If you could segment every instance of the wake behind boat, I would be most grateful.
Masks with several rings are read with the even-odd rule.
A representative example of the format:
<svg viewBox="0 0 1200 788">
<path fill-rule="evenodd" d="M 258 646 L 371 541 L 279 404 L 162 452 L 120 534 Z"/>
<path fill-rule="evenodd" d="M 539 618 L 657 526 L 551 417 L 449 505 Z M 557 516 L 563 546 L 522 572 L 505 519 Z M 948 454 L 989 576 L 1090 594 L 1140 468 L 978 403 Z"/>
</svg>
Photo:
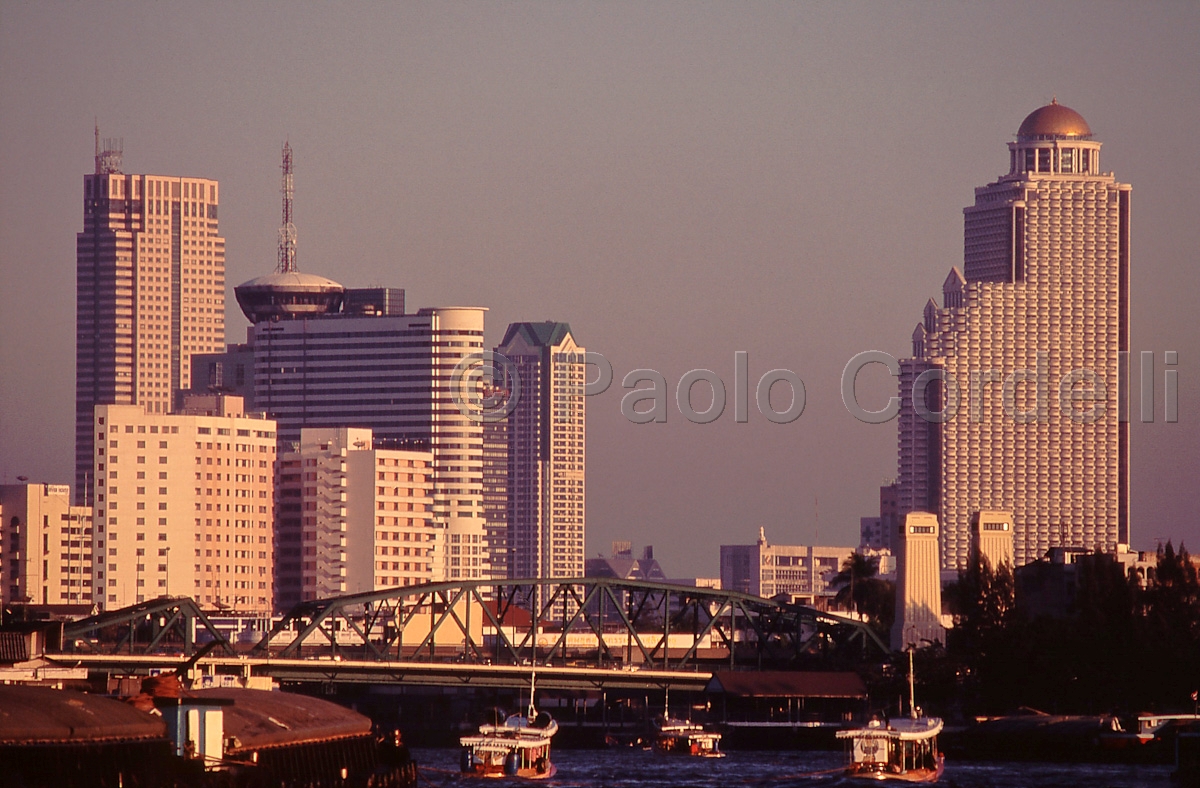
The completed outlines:
<svg viewBox="0 0 1200 788">
<path fill-rule="evenodd" d="M 656 752 L 669 755 L 684 755 L 700 757 L 717 758 L 725 757 L 725 753 L 719 750 L 721 734 L 707 731 L 701 725 L 673 718 L 660 718 L 657 722 L 657 732 L 653 746 Z"/>
</svg>

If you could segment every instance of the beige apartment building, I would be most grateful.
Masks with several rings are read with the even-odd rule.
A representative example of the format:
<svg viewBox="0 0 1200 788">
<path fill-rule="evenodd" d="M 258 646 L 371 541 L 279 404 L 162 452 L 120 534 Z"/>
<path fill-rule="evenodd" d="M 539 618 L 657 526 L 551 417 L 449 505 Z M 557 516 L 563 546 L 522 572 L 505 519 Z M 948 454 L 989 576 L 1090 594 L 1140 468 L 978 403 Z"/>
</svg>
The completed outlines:
<svg viewBox="0 0 1200 788">
<path fill-rule="evenodd" d="M 433 453 L 392 447 L 400 443 L 374 437 L 370 428 L 336 428 L 302 428 L 295 450 L 281 454 L 278 469 L 277 607 L 282 610 L 306 600 L 444 580 L 445 525 L 434 525 Z"/>
<path fill-rule="evenodd" d="M 97 484 L 93 541 L 93 598 L 104 609 L 116 609 L 161 596 L 190 596 L 207 609 L 262 614 L 272 610 L 274 487 L 276 423 L 244 412 L 241 397 L 210 395 L 187 397 L 179 414 L 149 413 L 140 405 L 100 405 L 95 408 L 93 473 Z"/>
<path fill-rule="evenodd" d="M 1100 144 L 1078 112 L 1053 102 L 1026 116 L 1009 148 L 1010 170 L 995 182 L 975 190 L 975 204 L 965 209 L 964 266 L 946 277 L 941 307 L 931 299 L 912 337 L 913 357 L 901 362 L 899 437 L 899 510 L 933 512 L 941 525 L 941 558 L 944 568 L 964 568 L 970 555 L 972 518 L 981 510 L 1011 513 L 1016 566 L 1042 557 L 1053 544 L 1113 552 L 1128 541 L 1128 423 L 1120 418 L 1128 387 L 1121 373 L 1129 347 L 1130 187 L 1100 169 Z"/>
<path fill-rule="evenodd" d="M 216 352 L 224 347 L 225 240 L 220 234 L 218 222 L 219 190 L 217 181 L 203 178 L 122 173 L 120 143 L 108 139 L 102 145 L 97 132 L 95 173 L 83 176 L 84 228 L 77 236 L 76 393 L 76 503 L 93 503 L 93 407 L 98 404 L 137 405 L 150 414 L 171 413 L 179 390 L 189 388 L 191 355 Z"/>
<path fill-rule="evenodd" d="M 5 605 L 16 603 L 43 604 L 91 604 L 93 599 L 92 584 L 92 508 L 71 505 L 71 486 L 34 483 L 0 485 L 0 598 Z"/>
</svg>

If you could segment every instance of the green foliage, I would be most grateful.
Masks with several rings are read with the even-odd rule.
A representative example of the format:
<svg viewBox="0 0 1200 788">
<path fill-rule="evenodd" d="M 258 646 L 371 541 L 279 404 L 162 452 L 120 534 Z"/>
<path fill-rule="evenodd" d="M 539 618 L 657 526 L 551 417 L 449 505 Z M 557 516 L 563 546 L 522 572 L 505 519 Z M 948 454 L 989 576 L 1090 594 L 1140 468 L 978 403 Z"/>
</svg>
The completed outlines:
<svg viewBox="0 0 1200 788">
<path fill-rule="evenodd" d="M 1137 575 L 1125 576 L 1121 565 L 1104 553 L 1081 557 L 1077 562 L 1074 599 L 1065 618 L 1032 615 L 1021 608 L 1012 570 L 1005 564 L 994 570 L 984 561 L 969 567 L 947 591 L 946 600 L 956 622 L 948 637 L 946 658 L 962 681 L 961 701 L 970 713 L 1005 713 L 1025 705 L 1056 713 L 1091 713 L 1192 710 L 1190 694 L 1200 686 L 1200 578 L 1185 548 L 1176 552 L 1169 542 L 1159 553 L 1156 569 L 1140 584 Z"/>
<path fill-rule="evenodd" d="M 878 558 L 865 556 L 855 551 L 843 561 L 841 569 L 831 580 L 831 585 L 839 589 L 833 602 L 839 609 L 857 612 L 863 615 L 869 624 L 884 641 L 888 640 L 894 618 L 895 602 L 895 588 L 893 583 L 878 577 Z"/>
</svg>

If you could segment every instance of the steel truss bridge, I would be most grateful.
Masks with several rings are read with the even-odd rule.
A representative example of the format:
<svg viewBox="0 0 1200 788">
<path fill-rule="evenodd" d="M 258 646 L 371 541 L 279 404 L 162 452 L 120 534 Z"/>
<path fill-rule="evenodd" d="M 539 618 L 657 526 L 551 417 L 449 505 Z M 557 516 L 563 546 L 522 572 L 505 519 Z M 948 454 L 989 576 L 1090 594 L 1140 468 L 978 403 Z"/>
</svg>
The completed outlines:
<svg viewBox="0 0 1200 788">
<path fill-rule="evenodd" d="M 64 625 L 61 651 L 50 656 L 62 663 L 102 671 L 135 674 L 161 670 L 332 683 L 352 682 L 511 687 L 525 686 L 533 669 L 542 688 L 572 689 L 669 687 L 700 690 L 714 671 L 845 667 L 885 659 L 891 651 L 868 626 L 858 621 L 804 606 L 781 603 L 742 593 L 660 583 L 589 577 L 485 580 L 411 586 L 303 602 L 290 611 L 254 644 L 236 644 L 190 597 L 162 598 Z"/>
</svg>

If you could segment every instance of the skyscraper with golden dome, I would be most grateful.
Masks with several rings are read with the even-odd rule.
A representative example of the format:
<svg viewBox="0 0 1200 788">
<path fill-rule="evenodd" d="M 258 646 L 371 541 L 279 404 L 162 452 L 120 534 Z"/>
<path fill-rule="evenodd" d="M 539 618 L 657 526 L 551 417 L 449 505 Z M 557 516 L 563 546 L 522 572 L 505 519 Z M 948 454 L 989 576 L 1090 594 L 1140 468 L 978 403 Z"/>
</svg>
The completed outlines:
<svg viewBox="0 0 1200 788">
<path fill-rule="evenodd" d="M 999 510 L 1013 513 L 1015 561 L 1019 565 L 1040 557 L 1054 544 L 1110 551 L 1128 540 L 1128 423 L 1122 416 L 1128 382 L 1121 373 L 1129 346 L 1130 187 L 1100 169 L 1100 145 L 1083 116 L 1055 101 L 1028 114 L 1009 146 L 1009 173 L 975 191 L 975 204 L 965 209 L 964 268 L 952 268 L 943 285 L 942 305 L 930 299 L 912 336 L 913 357 L 901 362 L 899 441 L 899 503 L 901 511 L 929 511 L 939 516 L 943 567 L 965 567 L 970 551 L 971 517 L 981 510 Z"/>
</svg>

